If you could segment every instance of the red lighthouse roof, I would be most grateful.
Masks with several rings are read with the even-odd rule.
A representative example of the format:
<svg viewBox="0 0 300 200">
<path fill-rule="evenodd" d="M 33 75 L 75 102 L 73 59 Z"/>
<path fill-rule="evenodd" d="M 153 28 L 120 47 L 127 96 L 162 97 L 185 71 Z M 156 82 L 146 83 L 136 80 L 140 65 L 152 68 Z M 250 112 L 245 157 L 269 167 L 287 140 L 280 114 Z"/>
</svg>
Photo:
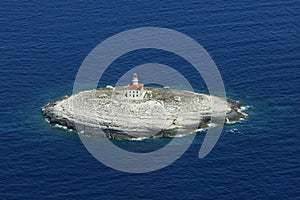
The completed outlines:
<svg viewBox="0 0 300 200">
<path fill-rule="evenodd" d="M 127 86 L 126 90 L 141 90 L 143 88 L 144 84 L 139 84 L 135 85 L 131 84 Z"/>
</svg>

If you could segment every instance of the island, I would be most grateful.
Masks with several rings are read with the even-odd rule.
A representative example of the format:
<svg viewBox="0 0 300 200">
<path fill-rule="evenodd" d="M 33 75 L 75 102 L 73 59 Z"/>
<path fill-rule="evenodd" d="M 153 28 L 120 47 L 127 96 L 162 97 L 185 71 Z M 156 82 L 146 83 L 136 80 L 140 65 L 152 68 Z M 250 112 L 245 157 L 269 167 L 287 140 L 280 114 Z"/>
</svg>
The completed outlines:
<svg viewBox="0 0 300 200">
<path fill-rule="evenodd" d="M 42 113 L 48 122 L 52 124 L 64 127 L 71 130 L 90 135 L 96 135 L 100 134 L 113 139 L 120 139 L 131 140 L 139 138 L 168 137 L 174 137 L 179 135 L 190 134 L 195 132 L 200 129 L 209 128 L 211 121 L 212 107 L 222 103 L 219 97 L 188 91 L 172 89 L 168 88 L 146 87 L 138 81 L 137 74 L 133 74 L 132 83 L 127 86 L 110 86 L 79 92 L 70 96 L 65 96 L 55 102 L 49 103 L 42 108 Z M 226 119 L 225 123 L 233 123 L 245 118 L 247 116 L 240 111 L 242 104 L 231 99 L 226 99 Z M 224 112 L 224 108 L 219 110 Z"/>
</svg>

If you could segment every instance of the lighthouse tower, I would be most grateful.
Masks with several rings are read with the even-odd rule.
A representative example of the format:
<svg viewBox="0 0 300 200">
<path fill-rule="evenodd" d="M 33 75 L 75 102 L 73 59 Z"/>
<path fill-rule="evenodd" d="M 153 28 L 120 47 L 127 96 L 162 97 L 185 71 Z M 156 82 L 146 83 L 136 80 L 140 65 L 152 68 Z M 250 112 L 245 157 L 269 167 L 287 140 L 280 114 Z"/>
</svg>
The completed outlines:
<svg viewBox="0 0 300 200">
<path fill-rule="evenodd" d="M 138 86 L 138 78 L 136 73 L 134 73 L 133 76 L 132 81 L 132 85 L 137 86 Z"/>
</svg>

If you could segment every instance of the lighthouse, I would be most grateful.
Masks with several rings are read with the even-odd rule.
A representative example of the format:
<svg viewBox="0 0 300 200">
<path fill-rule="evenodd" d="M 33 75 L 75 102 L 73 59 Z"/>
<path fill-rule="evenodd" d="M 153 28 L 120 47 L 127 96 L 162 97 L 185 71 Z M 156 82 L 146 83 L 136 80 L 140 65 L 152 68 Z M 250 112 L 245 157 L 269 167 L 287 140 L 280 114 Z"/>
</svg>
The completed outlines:
<svg viewBox="0 0 300 200">
<path fill-rule="evenodd" d="M 144 88 L 144 84 L 139 83 L 138 81 L 138 77 L 136 73 L 134 73 L 132 79 L 132 83 L 126 87 L 126 89 L 125 96 L 129 99 L 143 99 L 144 95 L 145 95 Z"/>
</svg>

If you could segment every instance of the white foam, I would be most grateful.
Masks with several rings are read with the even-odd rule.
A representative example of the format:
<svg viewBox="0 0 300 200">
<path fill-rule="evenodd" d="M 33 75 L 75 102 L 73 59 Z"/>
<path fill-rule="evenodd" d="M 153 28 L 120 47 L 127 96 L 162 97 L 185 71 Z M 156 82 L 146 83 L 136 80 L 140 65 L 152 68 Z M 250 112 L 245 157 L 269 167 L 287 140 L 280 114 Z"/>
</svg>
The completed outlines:
<svg viewBox="0 0 300 200">
<path fill-rule="evenodd" d="M 246 111 L 251 107 L 253 106 L 241 106 L 240 110 L 239 108 L 238 111 L 239 112 L 243 114 L 243 115 L 247 117 L 249 115 L 243 111 Z M 244 118 L 239 119 L 242 120 L 244 120 Z"/>
<path fill-rule="evenodd" d="M 241 106 L 240 110 L 243 111 L 249 110 L 248 109 L 252 106 Z"/>
<path fill-rule="evenodd" d="M 237 121 L 229 121 L 225 123 L 227 124 L 231 124 L 240 123 L 241 120 L 244 120 L 244 118 L 239 118 L 239 120 Z"/>
<path fill-rule="evenodd" d="M 194 133 L 198 132 L 202 132 L 207 130 L 207 128 L 198 128 L 200 129 L 196 129 L 194 132 Z"/>
<path fill-rule="evenodd" d="M 179 138 L 189 135 L 187 134 L 177 134 L 173 137 Z"/>
<path fill-rule="evenodd" d="M 147 139 L 147 137 L 139 137 L 137 138 L 132 138 L 129 140 L 136 141 L 141 141 Z"/>
<path fill-rule="evenodd" d="M 216 127 L 218 125 L 214 123 L 209 123 L 208 126 L 211 127 Z"/>
<path fill-rule="evenodd" d="M 58 125 L 60 124 L 56 124 L 53 126 L 67 130 L 68 128 L 66 126 Z"/>
</svg>

